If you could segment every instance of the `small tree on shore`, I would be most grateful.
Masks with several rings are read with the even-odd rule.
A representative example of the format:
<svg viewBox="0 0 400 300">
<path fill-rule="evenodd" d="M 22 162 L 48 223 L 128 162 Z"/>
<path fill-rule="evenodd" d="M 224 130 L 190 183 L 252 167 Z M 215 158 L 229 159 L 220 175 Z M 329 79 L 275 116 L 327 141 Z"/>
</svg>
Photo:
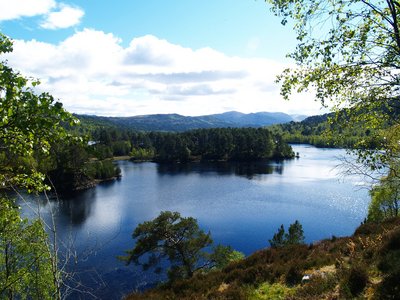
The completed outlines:
<svg viewBox="0 0 400 300">
<path fill-rule="evenodd" d="M 304 232 L 302 226 L 298 220 L 297 220 L 292 224 L 290 225 L 287 233 L 285 233 L 284 225 L 282 224 L 271 240 L 269 240 L 270 245 L 272 248 L 276 248 L 283 247 L 289 245 L 304 244 Z"/>
<path fill-rule="evenodd" d="M 285 245 L 285 241 L 284 237 L 285 231 L 283 224 L 282 224 L 271 240 L 269 240 L 270 246 L 274 248 L 282 247 Z"/>
<path fill-rule="evenodd" d="M 304 236 L 304 232 L 302 226 L 298 220 L 297 219 L 294 223 L 289 226 L 288 233 L 286 234 L 285 235 L 286 244 L 290 245 L 297 244 L 303 244 L 304 242 L 305 237 Z"/>
<path fill-rule="evenodd" d="M 161 264 L 163 260 L 169 261 L 169 266 L 167 270 L 170 281 L 192 277 L 198 271 L 208 271 L 217 268 L 223 268 L 231 262 L 243 259 L 244 255 L 228 246 L 217 245 L 211 252 L 204 251 L 213 244 L 210 233 L 205 233 L 198 225 L 197 220 L 191 217 L 184 218 L 177 212 L 163 211 L 154 220 L 144 222 L 138 225 L 131 236 L 137 241 L 135 247 L 131 250 L 126 251 L 127 255 L 118 257 L 128 264 L 133 263 L 142 266 L 144 270 L 154 267 L 157 274 L 162 271 Z"/>
<path fill-rule="evenodd" d="M 119 257 L 129 264 L 133 262 L 138 265 L 142 265 L 144 270 L 157 266 L 156 272 L 161 272 L 160 261 L 166 258 L 171 263 L 168 272 L 170 279 L 184 278 L 188 278 L 192 277 L 195 271 L 204 267 L 208 264 L 204 261 L 205 255 L 204 248 L 212 244 L 210 233 L 206 233 L 200 229 L 195 219 L 190 217 L 186 218 L 182 217 L 178 212 L 165 211 L 160 213 L 158 217 L 151 221 L 147 221 L 138 225 L 131 236 L 137 241 L 135 247 L 131 250 L 126 251 L 128 256 Z"/>
</svg>

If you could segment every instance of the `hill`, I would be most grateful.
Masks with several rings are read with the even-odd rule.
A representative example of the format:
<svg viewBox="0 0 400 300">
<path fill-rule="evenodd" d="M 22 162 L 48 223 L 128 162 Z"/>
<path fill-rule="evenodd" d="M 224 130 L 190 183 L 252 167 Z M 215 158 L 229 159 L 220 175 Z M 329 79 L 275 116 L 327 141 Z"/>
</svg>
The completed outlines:
<svg viewBox="0 0 400 300">
<path fill-rule="evenodd" d="M 108 126 L 147 131 L 162 131 L 181 132 L 196 129 L 218 128 L 237 127 L 261 127 L 276 124 L 286 123 L 294 120 L 293 116 L 283 113 L 279 113 L 263 112 L 246 114 L 234 111 L 226 112 L 227 113 L 199 116 L 184 116 L 177 114 L 160 114 L 146 115 L 127 117 L 108 117 L 89 115 L 75 115 L 85 124 L 95 126 Z"/>
<path fill-rule="evenodd" d="M 360 226 L 351 237 L 338 238 L 334 237 L 309 245 L 291 245 L 280 248 L 270 248 L 261 250 L 242 260 L 232 263 L 225 268 L 207 273 L 199 273 L 190 279 L 178 281 L 160 286 L 141 293 L 134 293 L 125 298 L 130 300 L 155 299 L 252 299 L 256 300 L 271 299 L 399 299 L 400 294 L 398 277 L 400 273 L 400 218 L 394 218 L 381 223 L 367 223 Z"/>
<path fill-rule="evenodd" d="M 338 122 L 333 122 L 329 121 L 330 118 L 335 119 L 334 113 L 326 114 L 308 117 L 300 122 L 296 122 L 292 121 L 287 123 L 273 125 L 269 128 L 274 132 L 283 136 L 284 140 L 289 143 L 309 144 L 319 147 L 356 148 L 359 142 L 363 140 L 365 144 L 370 148 L 374 148 L 376 144 L 370 130 L 366 130 L 362 125 L 353 123 L 352 126 L 346 126 L 347 122 L 345 113 L 340 115 L 341 120 Z"/>
<path fill-rule="evenodd" d="M 234 111 L 229 111 L 231 112 L 227 112 L 220 114 L 216 114 L 208 116 L 226 122 L 235 124 L 240 127 L 259 127 L 271 125 L 275 124 L 286 123 L 291 121 L 295 121 L 293 117 L 287 114 L 278 112 L 264 112 L 252 113 L 246 114 Z"/>
</svg>

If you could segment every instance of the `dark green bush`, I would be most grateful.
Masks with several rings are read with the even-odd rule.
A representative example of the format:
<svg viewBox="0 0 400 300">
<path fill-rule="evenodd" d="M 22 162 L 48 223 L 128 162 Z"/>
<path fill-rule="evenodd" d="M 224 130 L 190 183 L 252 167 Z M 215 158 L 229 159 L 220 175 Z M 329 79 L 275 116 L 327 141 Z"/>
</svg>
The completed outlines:
<svg viewBox="0 0 400 300">
<path fill-rule="evenodd" d="M 382 231 L 382 225 L 379 223 L 372 222 L 368 222 L 366 223 L 361 225 L 355 230 L 354 235 L 369 235 L 378 233 Z"/>
<path fill-rule="evenodd" d="M 382 299 L 380 300 L 391 299 L 400 299 L 400 282 L 399 284 L 400 276 L 400 270 L 398 270 L 394 272 L 385 277 L 379 285 L 376 292 L 376 299 Z"/>
<path fill-rule="evenodd" d="M 353 266 L 350 270 L 349 278 L 348 279 L 348 283 L 350 291 L 354 296 L 357 295 L 363 291 L 368 282 L 368 273 L 366 267 L 362 266 Z"/>
<path fill-rule="evenodd" d="M 387 253 L 382 256 L 378 264 L 378 266 L 379 270 L 385 273 L 388 273 L 396 270 L 400 270 L 400 250 L 396 250 L 398 251 L 392 251 Z"/>
<path fill-rule="evenodd" d="M 378 263 L 378 269 L 384 273 L 391 273 L 400 271 L 400 226 L 387 234 L 383 238 L 384 242 L 380 250 L 380 259 Z"/>
<path fill-rule="evenodd" d="M 384 241 L 385 241 L 382 247 L 382 252 L 385 252 L 393 250 L 400 250 L 400 227 L 397 228 L 391 231 L 385 236 Z"/>
<path fill-rule="evenodd" d="M 393 217 L 395 218 L 390 218 L 385 220 L 382 222 L 375 222 L 369 221 L 359 226 L 355 231 L 354 235 L 368 235 L 382 233 L 386 230 L 390 230 L 392 229 L 400 226 L 400 218 L 398 217 Z"/>
<path fill-rule="evenodd" d="M 344 278 L 341 284 L 341 291 L 342 295 L 346 297 L 345 298 L 358 296 L 364 289 L 368 282 L 368 274 L 366 266 L 360 264 L 356 264 L 351 266 L 349 270 L 346 270 L 343 274 Z"/>
<path fill-rule="evenodd" d="M 400 258 L 400 227 L 399 227 L 389 232 L 384 238 L 383 237 L 384 242 L 381 248 L 380 255 L 381 256 L 378 265 L 379 270 L 383 272 L 384 276 L 382 281 L 379 285 L 377 289 L 376 295 L 377 299 L 400 299 Z"/>
<path fill-rule="evenodd" d="M 296 284 L 300 283 L 303 276 L 303 272 L 302 271 L 299 267 L 295 265 L 291 265 L 289 269 L 287 271 L 285 275 L 285 280 L 287 285 L 292 286 L 296 285 Z"/>
</svg>

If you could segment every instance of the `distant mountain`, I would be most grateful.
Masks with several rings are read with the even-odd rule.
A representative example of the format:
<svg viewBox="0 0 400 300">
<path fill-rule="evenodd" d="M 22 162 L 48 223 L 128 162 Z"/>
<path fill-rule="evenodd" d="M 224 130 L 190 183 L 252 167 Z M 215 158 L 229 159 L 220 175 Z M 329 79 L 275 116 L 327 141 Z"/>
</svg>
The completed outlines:
<svg viewBox="0 0 400 300">
<path fill-rule="evenodd" d="M 298 122 L 300 122 L 308 118 L 310 116 L 299 114 L 292 114 L 291 116 L 293 120 L 293 121 Z"/>
<path fill-rule="evenodd" d="M 289 115 L 284 113 L 276 112 L 270 113 L 272 112 L 264 112 L 252 113 L 246 114 L 234 111 L 229 111 L 231 112 L 227 112 L 220 114 L 215 114 L 210 116 L 222 121 L 236 124 L 236 127 L 258 127 L 265 126 L 293 121 L 293 118 Z"/>
<path fill-rule="evenodd" d="M 129 129 L 133 129 L 147 131 L 167 131 L 180 132 L 195 129 L 205 128 L 244 127 L 261 127 L 276 124 L 285 123 L 296 120 L 291 116 L 284 113 L 279 113 L 263 112 L 246 114 L 234 111 L 224 113 L 192 117 L 193 116 L 184 116 L 177 114 L 164 114 L 144 115 L 128 117 L 108 117 L 88 115 L 75 115 L 85 124 L 90 124 L 94 126 L 114 126 Z"/>
</svg>

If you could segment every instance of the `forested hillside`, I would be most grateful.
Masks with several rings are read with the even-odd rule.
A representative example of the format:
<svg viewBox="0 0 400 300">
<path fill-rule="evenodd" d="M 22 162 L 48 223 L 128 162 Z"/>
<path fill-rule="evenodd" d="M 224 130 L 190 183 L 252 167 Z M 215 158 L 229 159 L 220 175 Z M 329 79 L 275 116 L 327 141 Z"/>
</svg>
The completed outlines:
<svg viewBox="0 0 400 300">
<path fill-rule="evenodd" d="M 348 148 L 352 149 L 362 147 L 362 148 L 375 149 L 379 147 L 379 141 L 373 133 L 376 133 L 376 130 L 365 128 L 360 124 L 356 124 L 352 127 L 343 127 L 343 123 L 346 123 L 346 114 L 344 110 L 338 117 L 333 113 L 308 117 L 300 122 L 290 122 L 283 124 L 279 124 L 269 127 L 272 131 L 282 135 L 286 142 L 293 143 L 310 144 L 319 147 Z"/>
<path fill-rule="evenodd" d="M 102 126 L 113 126 L 125 129 L 148 131 L 158 131 L 181 132 L 196 129 L 218 128 L 235 127 L 261 127 L 276 124 L 289 122 L 294 119 L 289 115 L 284 113 L 279 113 L 263 112 L 246 114 L 232 111 L 232 112 L 194 117 L 178 115 L 179 114 L 161 114 L 126 117 L 107 117 L 83 115 L 76 115 L 81 121 L 84 124 L 97 127 Z"/>
</svg>

